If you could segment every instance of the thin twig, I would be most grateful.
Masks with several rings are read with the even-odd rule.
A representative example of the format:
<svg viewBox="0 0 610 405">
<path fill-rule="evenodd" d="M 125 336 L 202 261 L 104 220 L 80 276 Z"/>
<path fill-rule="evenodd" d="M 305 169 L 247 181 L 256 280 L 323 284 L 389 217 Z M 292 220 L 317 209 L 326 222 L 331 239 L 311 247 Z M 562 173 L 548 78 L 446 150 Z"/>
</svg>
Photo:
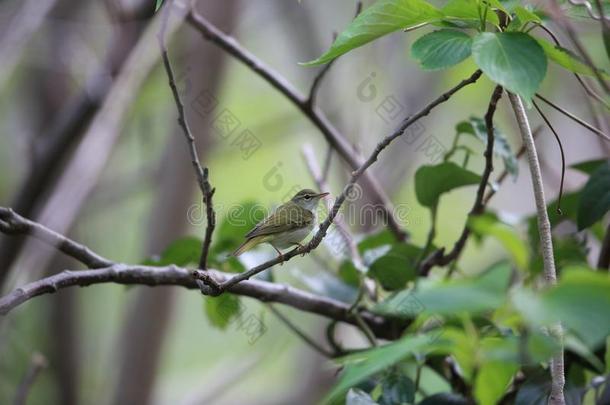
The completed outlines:
<svg viewBox="0 0 610 405">
<path fill-rule="evenodd" d="M 578 73 L 573 72 L 574 75 L 587 94 L 598 101 L 598 102 L 602 103 L 605 107 L 610 109 L 610 105 L 603 97 L 598 94 L 592 89 L 590 87 L 583 79 Z M 564 48 L 559 41 L 555 34 L 548 28 L 542 24 L 538 23 L 533 23 L 538 27 L 544 30 L 554 42 L 557 47 Z"/>
<path fill-rule="evenodd" d="M 532 100 L 533 105 L 553 134 L 558 144 L 560 150 L 561 160 L 561 174 L 560 187 L 557 202 L 557 213 L 562 216 L 561 205 L 561 201 L 563 194 L 565 175 L 566 168 L 565 159 L 565 155 L 562 143 L 560 138 L 558 134 L 548 119 L 541 110 L 535 101 Z"/>
<path fill-rule="evenodd" d="M 498 102 L 502 96 L 503 90 L 501 86 L 496 86 L 489 103 L 485 118 L 487 133 L 487 145 L 484 153 L 485 161 L 485 167 L 483 171 L 474 202 L 468 216 L 469 218 L 483 213 L 485 206 L 484 194 L 493 168 L 493 150 L 495 139 L 493 119 L 497 106 Z M 442 248 L 438 250 L 423 261 L 418 270 L 419 274 L 424 276 L 428 274 L 431 268 L 435 266 L 444 266 L 458 259 L 467 242 L 471 232 L 467 221 L 460 236 L 449 253 L 445 255 Z"/>
<path fill-rule="evenodd" d="M 36 379 L 41 371 L 48 365 L 45 357 L 39 353 L 34 353 L 31 358 L 29 367 L 18 387 L 13 401 L 13 405 L 26 405 L 28 395 Z"/>
<path fill-rule="evenodd" d="M 594 127 L 588 123 L 581 119 L 577 117 L 565 109 L 555 104 L 541 95 L 536 93 L 536 97 L 545 103 L 572 120 L 599 136 L 606 140 L 610 141 L 610 136 L 606 135 L 603 131 Z"/>
<path fill-rule="evenodd" d="M 58 250 L 76 259 L 90 268 L 97 268 L 111 266 L 113 262 L 95 253 L 83 245 L 75 242 L 68 238 L 36 222 L 27 219 L 14 212 L 11 208 L 0 207 L 0 231 L 6 234 L 30 236 L 42 241 L 54 247 Z"/>
<path fill-rule="evenodd" d="M 489 201 L 497 192 L 497 187 L 495 188 L 490 188 L 487 194 L 484 199 L 484 204 L 487 205 Z M 503 182 L 509 174 L 509 171 L 505 168 L 501 174 L 498 177 L 495 182 L 498 185 L 502 184 Z M 526 150 L 523 144 L 515 155 L 517 161 L 525 154 Z M 543 126 L 539 126 L 533 130 L 533 137 L 535 140 L 542 131 Z"/>
<path fill-rule="evenodd" d="M 172 6 L 173 0 L 168 0 L 164 6 L 165 9 L 158 36 L 159 45 L 170 88 L 172 92 L 179 116 L 178 117 L 178 123 L 182 129 L 188 143 L 191 160 L 203 198 L 203 202 L 206 206 L 207 225 L 200 258 L 199 265 L 200 269 L 207 269 L 207 259 L 215 226 L 215 214 L 212 200 L 215 189 L 210 185 L 208 168 L 203 169 L 200 163 L 195 140 L 185 115 L 184 105 L 180 97 L 169 58 L 167 47 L 165 43 L 165 34 Z"/>
<path fill-rule="evenodd" d="M 539 159 L 527 116 L 520 97 L 510 92 L 509 97 L 515 114 L 527 153 L 529 166 L 532 179 L 535 200 L 537 212 L 538 228 L 544 268 L 544 274 L 547 285 L 554 285 L 556 281 L 556 274 L 553 250 L 551 227 L 547 211 Z M 561 405 L 565 404 L 563 389 L 565 384 L 563 349 L 551 359 L 551 376 L 552 380 L 549 404 L 554 405 Z M 562 342 L 563 334 L 561 324 L 556 324 L 550 332 Z"/>
<path fill-rule="evenodd" d="M 285 325 L 294 333 L 298 336 L 307 344 L 319 353 L 324 356 L 330 358 L 336 357 L 336 354 L 323 347 L 310 337 L 292 322 L 289 318 L 285 316 L 271 304 L 266 305 L 274 315 Z"/>
<path fill-rule="evenodd" d="M 309 172 L 311 175 L 320 192 L 330 192 L 330 188 L 325 180 L 316 160 L 313 148 L 310 144 L 307 144 L 302 147 L 302 154 Z M 342 215 L 338 215 L 334 220 L 334 224 L 349 250 L 349 256 L 358 268 L 362 268 L 363 264 L 363 261 L 359 253 L 354 239 L 351 235 Z M 327 199 L 326 201 L 328 210 L 332 210 L 332 202 Z"/>
<path fill-rule="evenodd" d="M 186 15 L 187 22 L 207 39 L 240 61 L 266 81 L 273 87 L 281 93 L 299 109 L 323 135 L 327 141 L 338 153 L 345 162 L 355 171 L 361 166 L 362 162 L 352 145 L 348 141 L 330 122 L 320 109 L 309 104 L 306 97 L 301 94 L 290 82 L 240 45 L 234 38 L 224 33 L 208 21 L 201 15 L 191 8 Z M 373 202 L 383 206 L 384 217 L 391 232 L 400 240 L 405 240 L 408 235 L 398 222 L 394 216 L 394 206 L 379 183 L 371 173 L 365 173 L 362 180 L 368 190 L 371 190 Z M 176 7 L 186 7 L 177 4 Z"/>
<path fill-rule="evenodd" d="M 324 77 L 338 58 L 336 58 L 324 65 L 315 77 L 310 88 L 309 95 L 306 102 L 311 109 L 315 104 L 315 97 L 316 99 L 318 89 Z M 355 18 L 359 15 L 362 9 L 362 2 L 358 1 L 357 3 L 355 16 L 353 17 Z M 337 35 L 338 34 L 334 33 L 333 38 L 333 43 L 336 39 Z"/>
<path fill-rule="evenodd" d="M 468 78 L 461 81 L 460 83 L 438 97 L 417 113 L 403 121 L 394 132 L 387 136 L 380 142 L 377 145 L 369 157 L 358 169 L 353 172 L 349 181 L 344 188 L 342 192 L 336 199 L 326 219 L 320 225 L 319 229 L 308 244 L 296 248 L 284 254 L 246 271 L 235 276 L 221 285 L 216 285 L 213 280 L 208 277 L 202 272 L 196 272 L 195 276 L 210 284 L 213 290 L 205 291 L 201 291 L 207 294 L 220 294 L 228 288 L 259 273 L 276 264 L 287 261 L 300 254 L 304 254 L 308 253 L 317 247 L 326 235 L 328 229 L 337 215 L 343 203 L 352 189 L 354 185 L 371 165 L 376 162 L 380 154 L 387 146 L 404 133 L 406 129 L 423 117 L 428 115 L 435 107 L 449 100 L 451 96 L 466 86 L 475 83 L 483 73 L 478 69 Z"/>
</svg>

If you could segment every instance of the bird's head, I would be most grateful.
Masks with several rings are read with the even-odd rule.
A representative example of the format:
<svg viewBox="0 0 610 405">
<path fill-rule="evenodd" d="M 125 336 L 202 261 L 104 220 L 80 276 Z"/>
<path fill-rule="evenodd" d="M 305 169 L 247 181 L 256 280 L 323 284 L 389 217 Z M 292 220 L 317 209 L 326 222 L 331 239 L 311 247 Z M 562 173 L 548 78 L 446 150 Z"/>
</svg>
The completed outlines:
<svg viewBox="0 0 610 405">
<path fill-rule="evenodd" d="M 294 195 L 291 201 L 300 206 L 311 211 L 315 209 L 318 203 L 321 198 L 326 196 L 330 193 L 325 192 L 323 193 L 318 193 L 313 190 L 309 189 L 303 189 Z"/>
</svg>

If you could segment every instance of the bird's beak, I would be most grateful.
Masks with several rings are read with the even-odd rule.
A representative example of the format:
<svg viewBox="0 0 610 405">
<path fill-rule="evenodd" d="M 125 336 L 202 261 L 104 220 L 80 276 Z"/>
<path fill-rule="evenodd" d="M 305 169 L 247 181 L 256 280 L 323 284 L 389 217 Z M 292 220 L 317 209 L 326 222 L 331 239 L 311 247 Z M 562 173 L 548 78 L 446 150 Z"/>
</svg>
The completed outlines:
<svg viewBox="0 0 610 405">
<path fill-rule="evenodd" d="M 317 195 L 318 198 L 322 198 L 326 197 L 331 193 L 325 192 L 321 193 Z"/>
</svg>

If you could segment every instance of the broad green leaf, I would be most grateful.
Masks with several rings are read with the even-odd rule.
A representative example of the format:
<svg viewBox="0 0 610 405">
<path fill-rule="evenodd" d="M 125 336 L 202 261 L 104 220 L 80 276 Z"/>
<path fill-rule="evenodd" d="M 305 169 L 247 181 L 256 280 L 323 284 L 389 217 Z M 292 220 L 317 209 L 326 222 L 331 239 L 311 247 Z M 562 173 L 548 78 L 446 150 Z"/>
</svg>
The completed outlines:
<svg viewBox="0 0 610 405">
<path fill-rule="evenodd" d="M 572 165 L 569 167 L 581 172 L 585 174 L 590 175 L 596 170 L 604 163 L 610 164 L 610 160 L 606 158 L 598 159 L 580 162 Z"/>
<path fill-rule="evenodd" d="M 393 405 L 398 404 L 413 403 L 415 398 L 415 386 L 413 381 L 405 375 L 398 373 L 391 373 L 383 379 L 381 386 L 382 393 L 378 401 L 380 405 Z"/>
<path fill-rule="evenodd" d="M 573 236 L 567 236 L 562 238 L 554 238 L 553 242 L 555 263 L 556 267 L 560 269 L 567 266 L 574 265 L 586 265 L 588 252 L 587 246 L 585 242 Z M 543 272 L 544 264 L 542 256 L 539 252 L 532 261 L 530 267 L 530 271 L 534 274 L 540 274 Z"/>
<path fill-rule="evenodd" d="M 435 166 L 427 165 L 421 166 L 417 171 L 415 175 L 415 191 L 418 202 L 423 206 L 431 208 L 436 206 L 442 194 L 463 186 L 478 184 L 481 177 L 477 174 L 461 167 L 452 162 L 445 162 Z"/>
<path fill-rule="evenodd" d="M 582 230 L 592 225 L 603 217 L 607 213 L 610 208 L 610 164 L 604 164 L 593 172 L 585 186 L 582 190 L 579 204 L 577 221 L 578 229 Z"/>
<path fill-rule="evenodd" d="M 503 86 L 508 90 L 519 95 L 529 102 L 538 89 L 546 74 L 547 62 L 545 54 L 541 46 L 528 34 L 517 32 L 509 32 L 499 33 L 483 32 L 474 37 L 472 48 L 472 52 L 475 62 L 490 79 Z"/>
<path fill-rule="evenodd" d="M 216 297 L 206 297 L 204 301 L 204 308 L 207 315 L 208 319 L 212 325 L 224 330 L 229 325 L 233 318 L 239 315 L 241 311 L 241 304 L 238 297 L 232 294 L 222 294 Z"/>
<path fill-rule="evenodd" d="M 466 21 L 470 27 L 479 28 L 480 26 L 479 6 L 479 2 L 475 0 L 449 0 L 441 10 L 444 14 L 444 18 L 451 21 L 456 20 L 459 22 Z M 499 25 L 498 15 L 489 8 L 486 17 L 486 21 L 494 25 Z"/>
<path fill-rule="evenodd" d="M 329 50 L 316 60 L 301 64 L 305 66 L 312 66 L 326 63 L 341 55 L 376 39 L 392 32 L 441 19 L 443 15 L 437 8 L 423 0 L 380 0 L 362 12 L 354 20 L 336 39 Z"/>
<path fill-rule="evenodd" d="M 610 279 L 607 274 L 596 272 L 584 267 L 573 266 L 563 269 L 561 278 L 558 284 L 538 296 L 531 291 L 523 289 L 515 291 L 512 297 L 513 304 L 522 314 L 524 318 L 537 325 L 549 325 L 559 321 L 569 330 L 581 339 L 590 349 L 595 349 L 605 342 L 606 337 L 610 334 L 610 290 Z"/>
<path fill-rule="evenodd" d="M 517 18 L 519 19 L 522 26 L 529 22 L 543 23 L 538 15 L 522 6 L 518 5 L 513 10 Z"/>
<path fill-rule="evenodd" d="M 610 59 L 610 25 L 606 24 L 601 24 L 602 26 L 602 35 L 605 48 L 609 61 Z"/>
<path fill-rule="evenodd" d="M 363 254 L 368 250 L 375 249 L 387 245 L 392 245 L 397 242 L 398 242 L 395 236 L 389 231 L 389 230 L 385 229 L 377 233 L 370 235 L 368 235 L 363 239 L 357 245 L 359 253 Z"/>
<path fill-rule="evenodd" d="M 504 134 L 494 126 L 494 154 L 502 158 L 506 170 L 515 180 L 518 175 L 518 163 L 516 157 L 511 148 Z M 487 143 L 487 128 L 484 119 L 475 116 L 471 116 L 468 122 L 461 122 L 456 127 L 458 133 L 469 133 L 475 135 L 486 147 Z"/>
<path fill-rule="evenodd" d="M 606 369 L 605 370 L 606 374 L 610 374 L 610 337 L 609 335 L 606 339 L 606 344 L 605 361 L 605 365 Z"/>
<path fill-rule="evenodd" d="M 339 398 L 347 391 L 351 388 L 370 377 L 388 368 L 413 353 L 422 351 L 431 345 L 430 337 L 426 335 L 408 335 L 399 340 L 389 344 L 360 352 L 349 356 L 341 360 L 345 366 L 340 378 L 336 385 L 327 396 L 323 402 L 328 403 L 333 402 L 334 399 Z"/>
<path fill-rule="evenodd" d="M 144 264 L 155 266 L 167 266 L 173 264 L 177 266 L 186 266 L 190 264 L 198 263 L 202 248 L 202 241 L 195 237 L 184 237 L 173 242 L 167 247 L 159 257 L 146 260 Z"/>
<path fill-rule="evenodd" d="M 562 67 L 572 72 L 592 76 L 594 75 L 594 71 L 585 63 L 581 61 L 578 57 L 566 49 L 555 45 L 541 38 L 536 38 L 536 40 L 543 50 L 548 58 Z M 608 74 L 600 69 L 600 73 L 607 78 Z"/>
<path fill-rule="evenodd" d="M 424 70 L 432 70 L 443 69 L 455 65 L 469 57 L 471 53 L 471 48 L 472 40 L 465 32 L 449 29 L 442 29 L 422 36 L 412 45 L 411 52 L 412 57 L 418 61 Z"/>
<path fill-rule="evenodd" d="M 419 282 L 416 290 L 403 290 L 376 305 L 373 310 L 382 315 L 408 319 L 416 317 L 421 313 L 435 313 L 447 315 L 457 315 L 465 312 L 472 313 L 479 313 L 498 308 L 505 301 L 505 294 L 508 288 L 511 274 L 511 265 L 501 261 L 479 276 L 467 279 L 435 282 L 426 280 Z"/>
<path fill-rule="evenodd" d="M 358 287 L 360 283 L 360 273 L 353 263 L 347 260 L 340 264 L 338 274 L 340 279 L 347 284 L 351 286 Z"/>
<path fill-rule="evenodd" d="M 468 225 L 473 232 L 481 236 L 490 236 L 496 238 L 511 255 L 516 265 L 521 269 L 526 269 L 529 258 L 529 250 L 527 245 L 519 236 L 514 229 L 491 216 L 487 215 L 480 215 L 468 219 Z"/>
<path fill-rule="evenodd" d="M 416 275 L 415 261 L 421 253 L 421 249 L 412 245 L 404 244 L 396 244 L 384 255 L 380 257 L 372 263 L 369 269 L 368 275 L 378 281 L 384 289 L 389 291 L 398 290 L 405 288 L 407 282 L 415 279 Z"/>
<path fill-rule="evenodd" d="M 475 381 L 474 391 L 474 395 L 480 405 L 492 405 L 496 404 L 506 391 L 514 374 L 518 369 L 516 362 L 498 360 L 493 361 L 483 361 L 479 367 Z M 482 351 L 504 350 L 505 342 L 502 338 L 487 338 L 482 341 Z"/>
<path fill-rule="evenodd" d="M 362 390 L 357 388 L 354 388 L 349 390 L 347 394 L 346 399 L 345 405 L 379 405 L 371 397 L 370 395 Z"/>
</svg>

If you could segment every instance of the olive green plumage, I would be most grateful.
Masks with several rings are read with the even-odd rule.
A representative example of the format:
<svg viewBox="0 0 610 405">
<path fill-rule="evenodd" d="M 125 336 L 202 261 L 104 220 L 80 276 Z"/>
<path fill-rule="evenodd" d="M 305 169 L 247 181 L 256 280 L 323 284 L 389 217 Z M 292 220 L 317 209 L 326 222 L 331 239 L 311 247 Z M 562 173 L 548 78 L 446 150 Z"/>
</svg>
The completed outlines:
<svg viewBox="0 0 610 405">
<path fill-rule="evenodd" d="M 268 243 L 272 245 L 277 252 L 281 255 L 280 249 L 284 249 L 294 245 L 300 245 L 300 243 L 311 231 L 315 225 L 315 215 L 313 211 L 321 198 L 329 193 L 318 193 L 309 189 L 305 189 L 300 191 L 288 202 L 280 206 L 269 216 L 260 222 L 250 231 L 245 236 L 247 240 L 232 254 L 237 256 L 261 243 Z"/>
</svg>

